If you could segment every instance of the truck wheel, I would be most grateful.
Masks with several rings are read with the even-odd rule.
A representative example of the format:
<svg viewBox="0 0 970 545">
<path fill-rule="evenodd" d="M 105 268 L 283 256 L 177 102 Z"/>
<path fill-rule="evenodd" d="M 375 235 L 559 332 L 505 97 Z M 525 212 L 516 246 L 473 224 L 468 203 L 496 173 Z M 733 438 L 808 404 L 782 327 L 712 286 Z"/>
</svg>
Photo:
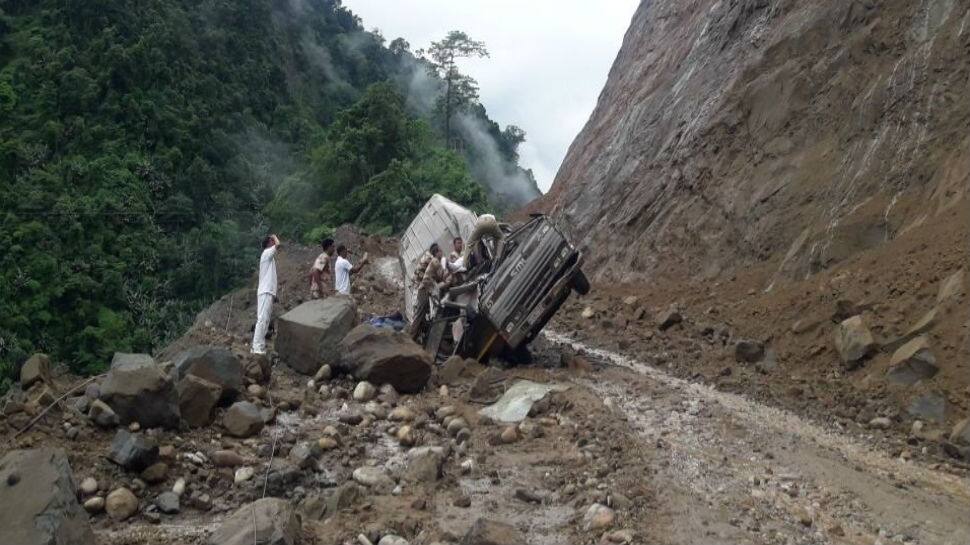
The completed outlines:
<svg viewBox="0 0 970 545">
<path fill-rule="evenodd" d="M 582 296 L 588 294 L 591 288 L 590 284 L 587 278 L 583 272 L 579 271 L 574 277 L 572 281 L 572 289 Z"/>
</svg>

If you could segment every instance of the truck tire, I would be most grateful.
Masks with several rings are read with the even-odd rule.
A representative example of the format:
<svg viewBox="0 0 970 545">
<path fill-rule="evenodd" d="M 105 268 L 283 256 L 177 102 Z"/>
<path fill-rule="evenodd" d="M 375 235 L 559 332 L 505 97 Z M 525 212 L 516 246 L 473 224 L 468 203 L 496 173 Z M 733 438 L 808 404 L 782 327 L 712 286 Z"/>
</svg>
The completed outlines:
<svg viewBox="0 0 970 545">
<path fill-rule="evenodd" d="M 588 294 L 591 288 L 590 284 L 587 278 L 583 272 L 579 271 L 572 280 L 572 288 L 580 295 L 584 295 Z"/>
</svg>

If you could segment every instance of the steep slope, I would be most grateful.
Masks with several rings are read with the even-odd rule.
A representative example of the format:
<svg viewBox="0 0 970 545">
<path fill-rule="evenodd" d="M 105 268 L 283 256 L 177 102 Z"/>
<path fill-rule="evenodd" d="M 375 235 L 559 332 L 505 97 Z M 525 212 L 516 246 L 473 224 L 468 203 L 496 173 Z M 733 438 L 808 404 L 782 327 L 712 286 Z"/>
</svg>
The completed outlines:
<svg viewBox="0 0 970 545">
<path fill-rule="evenodd" d="M 776 274 L 767 275 L 762 290 L 780 279 L 801 278 L 893 240 L 916 226 L 933 224 L 942 212 L 953 211 L 957 221 L 966 221 L 970 162 L 970 104 L 963 95 L 970 72 L 970 10 L 954 0 L 908 1 L 766 0 L 658 0 L 641 2 L 593 115 L 570 149 L 544 206 L 553 209 L 575 233 L 582 233 L 595 275 L 601 279 L 638 280 L 672 277 L 709 278 L 758 263 L 770 263 Z"/>
</svg>

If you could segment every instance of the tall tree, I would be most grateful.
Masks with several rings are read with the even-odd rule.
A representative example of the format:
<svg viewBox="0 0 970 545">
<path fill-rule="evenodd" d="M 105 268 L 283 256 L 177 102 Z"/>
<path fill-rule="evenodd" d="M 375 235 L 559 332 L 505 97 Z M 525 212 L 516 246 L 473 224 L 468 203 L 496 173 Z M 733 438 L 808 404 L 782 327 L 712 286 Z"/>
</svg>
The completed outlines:
<svg viewBox="0 0 970 545">
<path fill-rule="evenodd" d="M 476 80 L 460 72 L 457 65 L 459 59 L 489 57 L 484 42 L 474 40 L 462 31 L 450 31 L 443 40 L 432 43 L 427 52 L 430 68 L 444 82 L 445 92 L 438 100 L 438 106 L 443 114 L 446 140 L 449 146 L 453 146 L 452 129 L 452 118 L 457 111 L 478 101 L 478 84 Z"/>
</svg>

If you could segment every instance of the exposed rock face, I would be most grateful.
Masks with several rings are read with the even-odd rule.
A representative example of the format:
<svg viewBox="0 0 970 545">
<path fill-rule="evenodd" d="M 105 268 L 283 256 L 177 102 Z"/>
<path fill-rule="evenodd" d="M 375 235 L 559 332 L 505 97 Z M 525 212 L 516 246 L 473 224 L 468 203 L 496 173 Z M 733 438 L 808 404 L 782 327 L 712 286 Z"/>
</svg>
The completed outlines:
<svg viewBox="0 0 970 545">
<path fill-rule="evenodd" d="M 158 427 L 177 428 L 179 423 L 178 399 L 172 379 L 161 370 L 150 356 L 143 354 L 132 354 L 116 353 L 112 361 L 111 368 L 101 388 L 101 398 L 118 416 L 122 423 L 138 422 L 143 427 Z"/>
<path fill-rule="evenodd" d="M 376 328 L 367 324 L 362 324 L 351 331 L 340 344 L 341 354 L 339 366 L 342 370 L 351 374 L 356 378 L 375 385 L 390 384 L 400 393 L 415 393 L 423 388 L 431 375 L 432 365 L 432 358 L 405 334 L 384 328 Z"/>
<path fill-rule="evenodd" d="M 64 451 L 59 449 L 42 448 L 41 449 L 9 451 L 0 461 L 0 543 L 12 544 L 65 545 L 94 545 L 96 540 L 88 521 L 88 516 L 76 499 L 76 489 L 72 471 Z"/>
<path fill-rule="evenodd" d="M 334 296 L 326 299 L 309 301 L 295 308 L 278 319 L 277 323 L 278 333 L 275 348 L 281 359 L 296 371 L 308 375 L 314 375 L 320 366 L 333 353 L 344 336 L 357 324 L 358 318 L 356 305 L 351 297 Z"/>
<path fill-rule="evenodd" d="M 230 401 L 236 398 L 244 389 L 244 369 L 239 360 L 228 350 L 222 347 L 204 346 L 192 348 L 181 353 L 175 358 L 175 367 L 177 375 L 177 380 L 181 381 L 189 374 L 206 380 L 219 386 L 222 390 L 222 401 Z"/>
<path fill-rule="evenodd" d="M 970 102 L 946 98 L 964 92 L 970 59 L 965 53 L 968 5 L 949 1 L 777 0 L 657 0 L 641 2 L 591 118 L 573 143 L 541 208 L 554 211 L 589 254 L 584 269 L 600 279 L 645 280 L 659 276 L 710 277 L 766 259 L 777 259 L 778 277 L 801 277 L 894 238 L 915 224 L 965 202 L 970 155 L 970 134 L 960 128 L 970 112 Z"/>
</svg>

